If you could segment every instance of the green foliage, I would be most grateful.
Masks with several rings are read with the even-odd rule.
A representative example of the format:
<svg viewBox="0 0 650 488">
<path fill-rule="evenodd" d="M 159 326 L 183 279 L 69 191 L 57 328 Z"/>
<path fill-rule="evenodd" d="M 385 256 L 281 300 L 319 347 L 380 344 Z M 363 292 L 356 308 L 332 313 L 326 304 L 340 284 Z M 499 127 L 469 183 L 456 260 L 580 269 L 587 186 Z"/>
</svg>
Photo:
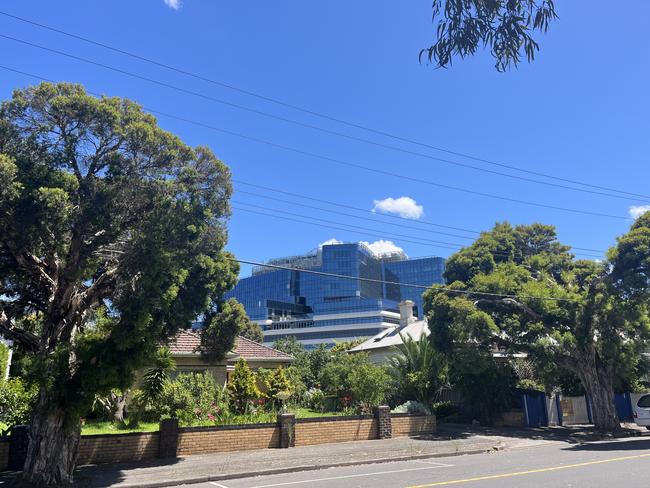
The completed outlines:
<svg viewBox="0 0 650 488">
<path fill-rule="evenodd" d="M 227 395 L 223 388 L 217 385 L 211 373 L 205 372 L 203 373 L 194 373 L 180 374 L 172 381 L 165 382 L 162 391 L 155 400 L 151 402 L 146 419 L 155 421 L 170 417 L 178 418 L 180 423 L 184 425 L 195 425 L 203 422 L 214 421 L 219 417 L 228 414 Z"/>
<path fill-rule="evenodd" d="M 153 401 L 161 395 L 165 385 L 169 380 L 169 374 L 176 369 L 176 365 L 168 347 L 161 347 L 156 353 L 153 366 L 145 370 L 143 375 L 141 389 L 148 400 Z"/>
<path fill-rule="evenodd" d="M 235 365 L 234 370 L 227 385 L 227 389 L 230 395 L 232 408 L 235 412 L 243 414 L 248 412 L 253 405 L 253 403 L 261 397 L 261 393 L 257 387 L 255 375 L 244 358 L 240 358 Z"/>
<path fill-rule="evenodd" d="M 240 331 L 239 335 L 252 341 L 259 343 L 263 343 L 264 337 L 261 327 L 255 322 L 250 320 L 246 320 L 244 327 Z"/>
<path fill-rule="evenodd" d="M 288 337 L 276 340 L 273 344 L 273 348 L 280 351 L 293 356 L 297 358 L 297 357 L 306 352 L 302 345 L 295 336 L 288 336 Z"/>
<path fill-rule="evenodd" d="M 391 378 L 386 368 L 375 365 L 369 362 L 366 362 L 359 365 L 350 372 L 347 378 L 350 386 L 350 390 L 353 401 L 357 402 L 360 412 L 367 414 L 372 413 L 374 407 L 384 404 L 391 387 Z"/>
<path fill-rule="evenodd" d="M 300 405 L 307 391 L 307 387 L 303 381 L 299 370 L 292 365 L 284 370 L 286 376 L 291 386 L 292 396 L 289 402 L 298 405 L 296 406 Z"/>
<path fill-rule="evenodd" d="M 492 425 L 506 411 L 512 406 L 512 395 L 511 390 L 515 385 L 515 379 L 509 367 L 496 365 L 490 355 L 478 354 L 470 350 L 456 353 L 451 363 L 450 372 L 451 382 L 460 392 L 469 410 L 474 418 L 478 418 L 483 425 Z"/>
<path fill-rule="evenodd" d="M 334 354 L 341 352 L 346 352 L 360 344 L 365 341 L 362 339 L 356 339 L 354 340 L 346 341 L 342 341 L 336 342 L 334 346 L 329 351 Z"/>
<path fill-rule="evenodd" d="M 311 388 L 305 393 L 304 398 L 305 403 L 308 407 L 314 411 L 319 412 L 325 412 L 325 395 L 321 389 L 315 388 Z"/>
<path fill-rule="evenodd" d="M 115 388 L 124 390 L 131 385 L 136 371 L 150 363 L 157 346 L 183 328 L 189 328 L 196 317 L 209 317 L 236 280 L 238 266 L 223 249 L 226 242 L 225 221 L 229 214 L 229 198 L 232 192 L 229 169 L 206 147 L 190 148 L 173 135 L 159 128 L 155 118 L 134 102 L 118 98 L 89 96 L 80 85 L 43 83 L 17 92 L 0 106 L 0 286 L 0 333 L 13 341 L 31 360 L 29 373 L 37 376 L 43 400 L 40 408 L 58 411 L 66 416 L 65 425 L 79 427 L 79 418 L 88 412 L 96 395 L 105 395 Z M 58 456 L 41 450 L 40 456 Z M 49 428 L 49 435 L 64 435 Z"/>
<path fill-rule="evenodd" d="M 28 423 L 34 405 L 38 394 L 37 388 L 33 385 L 29 385 L 19 378 L 12 378 L 7 381 L 0 380 L 0 434 L 15 425 L 19 425 Z"/>
<path fill-rule="evenodd" d="M 496 61 L 495 66 L 498 71 L 505 71 L 513 65 L 516 67 L 524 54 L 530 63 L 534 58 L 535 52 L 540 49 L 532 35 L 533 31 L 546 32 L 551 21 L 557 19 L 553 0 L 496 0 L 492 1 L 476 0 L 455 1 L 451 0 L 433 0 L 433 22 L 437 21 L 436 39 L 432 46 L 421 50 L 420 59 L 425 55 L 429 62 L 434 63 L 438 67 L 450 66 L 454 57 L 464 58 L 472 55 L 481 47 L 488 46 Z"/>
<path fill-rule="evenodd" d="M 335 355 L 322 344 L 312 350 L 296 355 L 292 367 L 299 371 L 303 382 L 307 388 L 317 388 L 321 386 L 321 376 L 327 364 L 331 362 L 336 355 Z"/>
<path fill-rule="evenodd" d="M 391 384 L 391 378 L 386 368 L 369 363 L 367 354 L 362 353 L 350 354 L 340 352 L 332 355 L 320 373 L 320 382 L 326 395 L 335 395 L 340 401 L 340 406 L 344 408 L 355 405 L 360 410 L 366 412 L 370 411 L 372 407 L 384 403 Z"/>
<path fill-rule="evenodd" d="M 9 358 L 9 347 L 0 340 L 0 381 L 4 381 L 6 377 L 9 366 L 8 362 Z"/>
<path fill-rule="evenodd" d="M 294 392 L 291 384 L 285 373 L 284 369 L 280 367 L 272 371 L 265 381 L 265 395 L 268 399 L 268 403 L 277 410 L 280 410 L 288 398 L 280 398 L 283 396 L 292 395 Z"/>
<path fill-rule="evenodd" d="M 402 336 L 403 343 L 397 346 L 398 353 L 390 358 L 390 372 L 394 379 L 394 383 L 397 390 L 395 394 L 397 401 L 416 400 L 429 407 L 438 399 L 441 389 L 448 384 L 448 370 L 445 358 L 440 352 L 436 350 L 428 339 L 424 338 L 417 342 L 406 336 Z"/>
<path fill-rule="evenodd" d="M 544 391 L 551 392 L 545 388 L 544 381 L 537 370 L 535 363 L 531 360 L 523 358 L 512 359 L 509 363 L 510 368 L 511 368 L 516 379 L 516 388 L 525 390 Z"/>
<path fill-rule="evenodd" d="M 525 352 L 535 361 L 547 389 L 553 386 L 552 375 L 542 371 L 549 364 L 576 374 L 592 399 L 595 422 L 600 429 L 609 430 L 619 428 L 612 405 L 614 388 L 619 384 L 632 385 L 643 369 L 640 364 L 641 352 L 647 347 L 650 334 L 649 302 L 650 298 L 650 219 L 642 216 L 609 252 L 607 262 L 575 260 L 568 247 L 558 243 L 554 227 L 540 224 L 513 227 L 506 223 L 497 224 L 491 231 L 482 233 L 475 243 L 450 257 L 444 277 L 457 292 L 444 292 L 434 287 L 425 293 L 425 309 L 432 332 L 431 341 L 449 359 L 453 380 L 480 387 L 480 380 L 464 379 L 463 374 L 475 375 L 468 365 L 479 371 L 486 371 L 487 377 L 497 386 L 508 383 L 505 375 L 500 373 L 490 356 L 494 350 Z M 471 388 L 465 386 L 464 391 L 471 395 Z"/>
<path fill-rule="evenodd" d="M 209 314 L 205 321 L 206 326 L 201 329 L 201 334 L 200 351 L 203 360 L 210 363 L 214 363 L 223 359 L 228 352 L 233 348 L 235 339 L 247 326 L 250 321 L 247 316 L 244 308 L 236 299 L 232 298 L 220 304 L 216 313 Z"/>
<path fill-rule="evenodd" d="M 444 402 L 438 402 L 433 405 L 433 412 L 439 420 L 443 420 L 447 418 L 460 412 L 459 407 L 452 402 L 448 401 Z"/>
</svg>

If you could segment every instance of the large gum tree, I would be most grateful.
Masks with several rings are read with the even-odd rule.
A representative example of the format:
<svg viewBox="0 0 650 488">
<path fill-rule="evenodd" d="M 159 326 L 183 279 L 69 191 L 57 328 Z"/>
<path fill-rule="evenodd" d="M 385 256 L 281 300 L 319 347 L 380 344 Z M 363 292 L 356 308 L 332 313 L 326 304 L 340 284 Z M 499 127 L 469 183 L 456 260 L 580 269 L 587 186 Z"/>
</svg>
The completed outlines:
<svg viewBox="0 0 650 488">
<path fill-rule="evenodd" d="M 229 214 L 230 176 L 228 168 L 206 147 L 190 148 L 173 135 L 159 128 L 155 118 L 127 99 L 89 96 L 79 84 L 44 84 L 17 91 L 0 108 L 0 334 L 14 341 L 30 360 L 32 375 L 38 380 L 40 392 L 30 423 L 30 442 L 23 477 L 38 487 L 71 483 L 80 435 L 80 417 L 87 413 L 96 394 L 106 394 L 112 389 L 130 386 L 134 373 L 154 356 L 156 346 L 199 317 L 214 319 L 224 292 L 234 285 L 239 267 L 223 249 L 227 239 L 225 221 Z M 222 340 L 234 340 L 234 332 Z"/>
<path fill-rule="evenodd" d="M 614 405 L 614 382 L 617 374 L 634 369 L 650 339 L 650 211 L 633 223 L 629 232 L 621 237 L 602 262 L 575 259 L 569 247 L 558 243 L 554 227 L 539 224 L 513 227 L 506 223 L 496 225 L 491 231 L 483 233 L 473 244 L 450 257 L 447 263 L 445 275 L 449 287 L 458 291 L 444 291 L 434 287 L 425 292 L 425 306 L 432 331 L 431 338 L 435 346 L 452 356 L 469 348 L 477 348 L 487 351 L 497 348 L 527 353 L 541 364 L 550 361 L 577 374 L 591 400 L 596 427 L 604 431 L 614 431 L 620 428 Z"/>
</svg>

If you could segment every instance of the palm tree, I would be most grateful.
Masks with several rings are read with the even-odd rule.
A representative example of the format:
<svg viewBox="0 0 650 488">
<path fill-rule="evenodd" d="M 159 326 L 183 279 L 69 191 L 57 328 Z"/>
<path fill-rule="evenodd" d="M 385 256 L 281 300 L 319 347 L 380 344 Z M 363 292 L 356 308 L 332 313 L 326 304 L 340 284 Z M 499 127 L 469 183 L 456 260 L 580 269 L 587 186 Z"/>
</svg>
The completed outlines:
<svg viewBox="0 0 650 488">
<path fill-rule="evenodd" d="M 396 346 L 399 352 L 390 358 L 389 362 L 391 371 L 401 395 L 405 400 L 412 399 L 416 400 L 429 408 L 439 398 L 442 388 L 448 384 L 448 367 L 444 358 L 440 352 L 436 350 L 427 337 L 423 335 L 420 341 L 415 341 L 411 337 L 400 334 L 403 343 Z"/>
</svg>

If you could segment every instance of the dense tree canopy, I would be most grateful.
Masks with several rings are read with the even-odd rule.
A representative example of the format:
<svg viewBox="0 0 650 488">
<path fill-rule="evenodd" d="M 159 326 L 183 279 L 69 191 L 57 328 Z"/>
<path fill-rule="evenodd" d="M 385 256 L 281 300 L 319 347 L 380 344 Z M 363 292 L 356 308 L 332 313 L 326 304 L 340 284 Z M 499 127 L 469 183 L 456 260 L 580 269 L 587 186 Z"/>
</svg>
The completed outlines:
<svg viewBox="0 0 650 488">
<path fill-rule="evenodd" d="M 263 342 L 263 334 L 258 324 L 249 319 L 244 308 L 236 299 L 232 298 L 225 301 L 220 302 L 216 308 L 207 313 L 204 321 L 206 326 L 202 329 L 200 351 L 203 359 L 208 362 L 214 362 L 222 359 L 233 347 L 235 338 L 239 335 L 258 342 Z"/>
<path fill-rule="evenodd" d="M 557 18 L 553 0 L 433 0 L 433 21 L 437 23 L 436 35 L 434 44 L 420 51 L 420 59 L 425 58 L 438 67 L 447 67 L 451 65 L 454 57 L 464 58 L 475 54 L 479 47 L 488 47 L 495 60 L 495 66 L 498 71 L 504 71 L 512 66 L 516 67 L 524 54 L 530 63 L 540 47 L 533 37 L 533 31 L 546 32 L 551 21 Z"/>
<path fill-rule="evenodd" d="M 113 388 L 126 388 L 131 384 L 135 370 L 148 362 L 159 345 L 201 316 L 210 316 L 224 293 L 234 285 L 239 266 L 223 251 L 231 190 L 229 169 L 206 147 L 191 148 L 157 126 L 156 119 L 130 100 L 89 96 L 80 85 L 46 83 L 19 91 L 0 106 L 0 267 L 0 332 L 32 359 L 31 364 L 40 383 L 40 395 L 31 422 L 30 446 L 23 476 L 40 486 L 71 481 L 80 431 L 79 417 L 88 411 L 96 394 L 106 394 Z"/>
<path fill-rule="evenodd" d="M 575 260 L 568 247 L 558 243 L 553 227 L 539 224 L 513 227 L 507 223 L 497 224 L 491 231 L 483 233 L 474 244 L 449 258 L 445 275 L 450 287 L 459 292 L 448 292 L 433 288 L 425 293 L 425 306 L 432 330 L 432 340 L 438 348 L 453 356 L 463 355 L 470 351 L 486 358 L 495 350 L 526 352 L 541 362 L 553 362 L 576 373 L 593 401 L 595 423 L 599 428 L 610 430 L 619 428 L 613 404 L 614 380 L 622 371 L 634 369 L 650 337 L 650 212 L 635 222 L 630 231 L 620 238 L 604 262 Z"/>
</svg>

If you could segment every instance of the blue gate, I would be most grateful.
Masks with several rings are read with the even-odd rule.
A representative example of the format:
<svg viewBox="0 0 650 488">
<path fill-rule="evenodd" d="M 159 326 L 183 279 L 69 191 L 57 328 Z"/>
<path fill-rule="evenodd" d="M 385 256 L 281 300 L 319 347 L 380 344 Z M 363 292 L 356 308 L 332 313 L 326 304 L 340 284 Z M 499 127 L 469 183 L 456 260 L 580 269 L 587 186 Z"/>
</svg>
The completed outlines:
<svg viewBox="0 0 650 488">
<path fill-rule="evenodd" d="M 632 422 L 634 421 L 632 404 L 630 394 L 626 393 L 619 394 L 617 393 L 614 398 L 616 411 L 620 421 L 623 422 Z"/>
<path fill-rule="evenodd" d="M 527 427 L 535 427 L 548 426 L 548 421 L 547 402 L 545 393 L 539 392 L 526 391 L 526 392 L 522 394 L 522 401 L 526 416 Z"/>
</svg>

